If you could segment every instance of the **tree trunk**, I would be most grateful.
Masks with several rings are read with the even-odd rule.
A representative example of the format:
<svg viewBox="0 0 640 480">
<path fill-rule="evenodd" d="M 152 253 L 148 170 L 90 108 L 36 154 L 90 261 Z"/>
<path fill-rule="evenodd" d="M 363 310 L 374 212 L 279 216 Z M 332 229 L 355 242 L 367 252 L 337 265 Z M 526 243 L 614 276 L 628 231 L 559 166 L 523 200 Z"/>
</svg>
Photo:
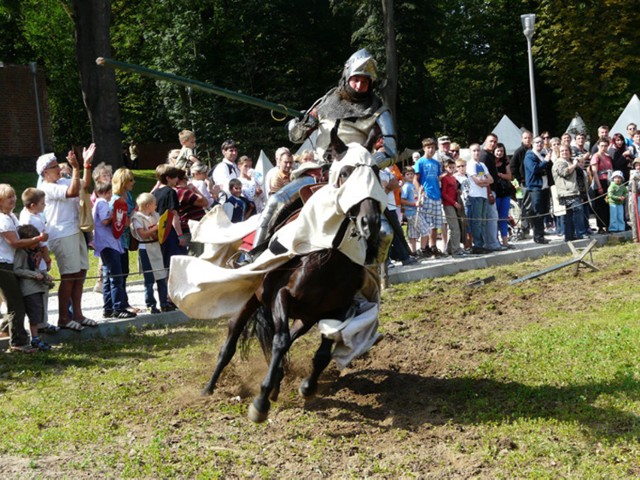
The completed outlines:
<svg viewBox="0 0 640 480">
<path fill-rule="evenodd" d="M 93 164 L 104 161 L 115 169 L 122 166 L 121 124 L 115 77 L 115 70 L 96 66 L 96 57 L 111 57 L 110 37 L 111 5 L 110 0 L 73 0 L 74 20 L 76 31 L 76 52 L 84 101 L 91 127 L 93 141 L 97 146 Z"/>
<path fill-rule="evenodd" d="M 382 0 L 382 5 L 385 40 L 386 66 L 386 83 L 382 91 L 383 98 L 386 104 L 390 109 L 394 122 L 397 126 L 396 118 L 397 104 L 398 76 L 398 64 L 396 43 L 395 26 L 394 7 L 393 0 Z"/>
</svg>

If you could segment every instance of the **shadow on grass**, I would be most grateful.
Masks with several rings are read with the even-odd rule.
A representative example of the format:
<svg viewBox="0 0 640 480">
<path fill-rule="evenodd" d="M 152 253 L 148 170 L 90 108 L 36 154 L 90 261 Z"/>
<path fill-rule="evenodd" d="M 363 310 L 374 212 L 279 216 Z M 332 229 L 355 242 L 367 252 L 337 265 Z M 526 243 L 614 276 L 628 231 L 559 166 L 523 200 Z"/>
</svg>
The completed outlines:
<svg viewBox="0 0 640 480">
<path fill-rule="evenodd" d="M 151 327 L 106 337 L 99 335 L 82 338 L 80 333 L 76 338 L 67 339 L 49 352 L 39 352 L 32 354 L 10 353 L 0 353 L 0 381 L 7 380 L 28 374 L 34 376 L 63 373 L 67 368 L 88 368 L 96 366 L 107 368 L 129 361 L 140 362 L 164 356 L 178 349 L 201 344 L 210 345 L 210 353 L 215 354 L 219 346 L 213 340 L 215 336 L 211 329 L 216 323 L 198 320 L 185 323 L 178 328 Z M 5 390 L 0 382 L 0 392 Z"/>
<path fill-rule="evenodd" d="M 631 375 L 620 375 L 611 381 L 572 386 L 559 387 L 546 385 L 530 386 L 515 382 L 504 382 L 488 379 L 461 378 L 439 379 L 395 372 L 390 370 L 362 370 L 340 377 L 330 386 L 325 384 L 327 396 L 318 398 L 307 404 L 306 408 L 315 411 L 327 411 L 334 408 L 338 411 L 337 418 L 346 421 L 361 421 L 379 429 L 381 421 L 388 419 L 389 428 L 399 428 L 411 430 L 426 424 L 441 425 L 451 421 L 457 424 L 508 423 L 522 419 L 554 419 L 560 422 L 578 423 L 589 429 L 595 437 L 613 439 L 640 434 L 640 417 L 618 409 L 594 406 L 600 395 L 622 396 L 636 400 L 640 399 L 640 382 Z M 344 400 L 340 397 L 350 398 L 354 394 L 360 397 L 359 401 Z M 362 403 L 362 397 L 366 397 L 368 401 Z"/>
</svg>

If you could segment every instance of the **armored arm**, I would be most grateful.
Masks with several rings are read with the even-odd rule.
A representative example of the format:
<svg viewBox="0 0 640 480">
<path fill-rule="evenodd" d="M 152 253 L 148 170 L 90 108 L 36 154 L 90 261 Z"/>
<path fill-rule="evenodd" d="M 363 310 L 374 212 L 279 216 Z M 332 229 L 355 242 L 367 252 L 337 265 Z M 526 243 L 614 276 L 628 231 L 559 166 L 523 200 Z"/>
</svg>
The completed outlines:
<svg viewBox="0 0 640 480">
<path fill-rule="evenodd" d="M 396 137 L 396 132 L 391 113 L 388 109 L 384 109 L 378 117 L 376 121 L 376 128 L 379 130 L 380 140 L 377 144 L 378 147 L 373 154 L 373 158 L 376 165 L 381 169 L 383 169 L 396 163 L 398 155 Z"/>
<path fill-rule="evenodd" d="M 320 104 L 324 97 L 320 97 L 300 118 L 294 118 L 288 122 L 287 126 L 290 140 L 292 143 L 299 144 L 303 143 L 308 137 L 318 126 L 318 120 L 316 111 L 316 107 Z"/>
</svg>

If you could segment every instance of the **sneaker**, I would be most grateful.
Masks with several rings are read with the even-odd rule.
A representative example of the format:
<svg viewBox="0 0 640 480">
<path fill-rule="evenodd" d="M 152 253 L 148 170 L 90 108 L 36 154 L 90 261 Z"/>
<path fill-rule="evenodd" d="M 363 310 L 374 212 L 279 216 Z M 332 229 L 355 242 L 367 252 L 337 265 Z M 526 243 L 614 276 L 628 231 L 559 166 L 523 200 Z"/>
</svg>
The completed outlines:
<svg viewBox="0 0 640 480">
<path fill-rule="evenodd" d="M 103 310 L 103 315 L 102 313 L 103 318 L 107 319 L 108 318 L 113 318 L 114 316 L 114 312 L 111 310 Z"/>
<path fill-rule="evenodd" d="M 137 317 L 137 314 L 133 312 L 126 310 L 118 312 L 114 312 L 113 317 L 111 318 L 122 319 L 128 319 Z"/>
<path fill-rule="evenodd" d="M 161 311 L 164 312 L 169 312 L 177 310 L 179 308 L 174 304 L 167 304 L 169 305 L 161 306 Z"/>
<path fill-rule="evenodd" d="M 153 306 L 151 307 L 147 307 L 147 313 L 152 314 L 157 314 L 161 313 L 159 309 L 157 307 Z"/>
<path fill-rule="evenodd" d="M 408 259 L 403 260 L 402 263 L 403 266 L 413 265 L 417 263 L 417 261 L 414 257 L 410 256 L 406 258 Z"/>
<path fill-rule="evenodd" d="M 51 350 L 51 346 L 43 341 L 38 337 L 37 336 L 32 338 L 31 342 L 31 346 L 36 349 L 40 351 L 47 351 Z"/>
<path fill-rule="evenodd" d="M 60 327 L 53 325 L 49 323 L 40 323 L 42 324 L 38 324 L 38 332 L 40 333 L 53 334 L 57 333 L 60 329 Z"/>
</svg>

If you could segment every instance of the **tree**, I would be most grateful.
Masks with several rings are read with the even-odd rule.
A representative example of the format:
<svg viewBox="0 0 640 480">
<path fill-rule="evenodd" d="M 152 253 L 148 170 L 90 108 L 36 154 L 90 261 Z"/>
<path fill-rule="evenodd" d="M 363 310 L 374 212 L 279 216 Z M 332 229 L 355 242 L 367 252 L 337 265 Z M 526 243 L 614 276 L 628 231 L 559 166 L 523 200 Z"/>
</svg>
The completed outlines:
<svg viewBox="0 0 640 480">
<path fill-rule="evenodd" d="M 637 47 L 640 42 L 640 31 L 637 24 L 637 9 L 634 4 L 617 0 L 589 0 L 571 3 L 566 3 L 556 0 L 543 0 L 538 10 L 534 54 L 544 76 L 557 94 L 557 107 L 567 124 L 575 112 L 579 112 L 595 136 L 597 126 L 601 124 L 612 124 L 623 109 L 631 96 L 640 90 L 640 72 L 637 65 Z"/>
<path fill-rule="evenodd" d="M 382 0 L 382 9 L 384 22 L 386 65 L 386 70 L 387 74 L 385 87 L 383 90 L 383 96 L 385 103 L 389 106 L 395 123 L 397 108 L 398 72 L 398 63 L 396 41 L 395 25 L 394 4 L 393 0 Z"/>
<path fill-rule="evenodd" d="M 111 57 L 111 52 L 109 30 L 111 18 L 111 4 L 109 0 L 73 0 L 73 17 L 76 34 L 76 56 L 81 81 L 83 98 L 91 126 L 93 139 L 97 146 L 95 159 L 98 163 L 102 161 L 117 168 L 123 164 L 121 148 L 120 117 L 115 76 L 115 71 L 96 66 L 96 57 Z"/>
</svg>

